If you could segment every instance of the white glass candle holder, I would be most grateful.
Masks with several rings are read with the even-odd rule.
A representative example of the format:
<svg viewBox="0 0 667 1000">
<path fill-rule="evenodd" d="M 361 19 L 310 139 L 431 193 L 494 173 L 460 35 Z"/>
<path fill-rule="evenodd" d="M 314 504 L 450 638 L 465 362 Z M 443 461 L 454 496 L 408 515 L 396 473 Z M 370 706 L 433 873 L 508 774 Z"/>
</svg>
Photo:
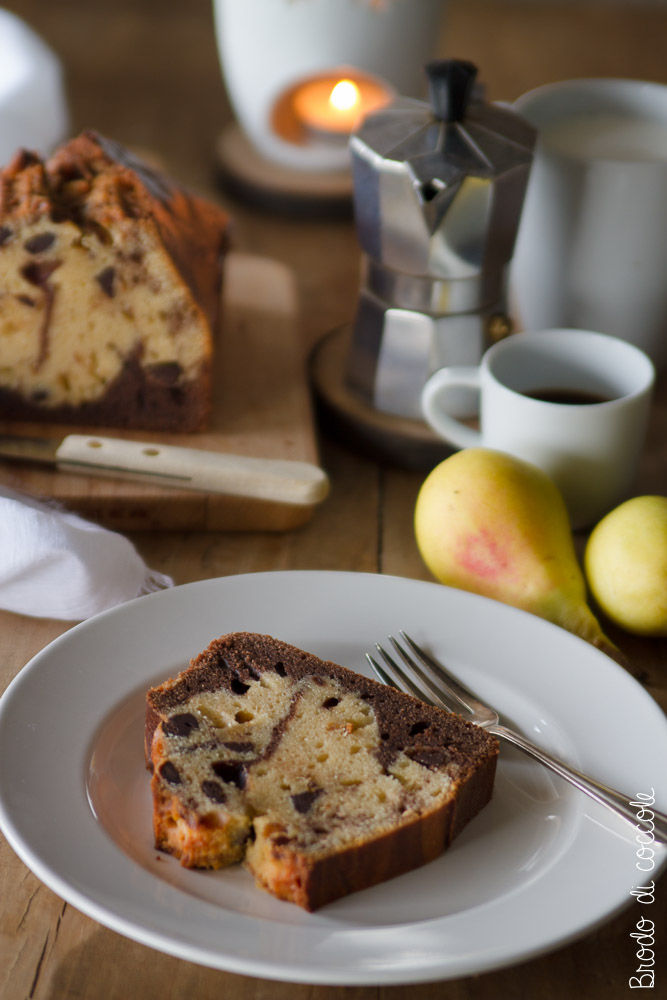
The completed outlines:
<svg viewBox="0 0 667 1000">
<path fill-rule="evenodd" d="M 424 67 L 436 50 L 445 0 L 214 0 L 217 41 L 224 81 L 237 122 L 261 157 L 298 170 L 327 171 L 348 168 L 347 138 L 360 116 L 390 100 L 394 94 L 423 97 L 426 87 Z M 337 82 L 349 81 L 357 88 L 356 105 L 339 108 L 327 101 Z"/>
</svg>

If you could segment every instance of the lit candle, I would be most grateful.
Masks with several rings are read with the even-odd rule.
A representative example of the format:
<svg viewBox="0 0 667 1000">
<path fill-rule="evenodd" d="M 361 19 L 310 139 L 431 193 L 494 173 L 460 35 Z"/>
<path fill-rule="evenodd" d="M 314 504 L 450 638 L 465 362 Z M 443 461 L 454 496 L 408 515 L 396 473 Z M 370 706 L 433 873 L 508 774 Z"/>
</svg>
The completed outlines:
<svg viewBox="0 0 667 1000">
<path fill-rule="evenodd" d="M 312 78 L 295 87 L 292 98 L 293 111 L 300 124 L 309 131 L 328 136 L 346 138 L 357 126 L 366 115 L 384 106 L 391 100 L 392 92 L 387 85 L 370 77 L 358 75 L 342 77 L 327 75 Z"/>
</svg>

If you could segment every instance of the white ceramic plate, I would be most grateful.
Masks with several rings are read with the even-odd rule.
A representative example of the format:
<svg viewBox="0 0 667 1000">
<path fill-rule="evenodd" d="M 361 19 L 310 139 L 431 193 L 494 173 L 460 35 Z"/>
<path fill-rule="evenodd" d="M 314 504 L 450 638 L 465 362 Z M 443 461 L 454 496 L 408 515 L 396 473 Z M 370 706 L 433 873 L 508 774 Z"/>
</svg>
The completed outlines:
<svg viewBox="0 0 667 1000">
<path fill-rule="evenodd" d="M 175 674 L 214 637 L 235 629 L 265 632 L 364 672 L 364 651 L 390 633 L 404 627 L 543 745 L 631 795 L 655 789 L 658 805 L 667 803 L 667 722 L 655 702 L 616 664 L 584 642 L 542 620 L 503 605 L 434 584 L 386 576 L 327 572 L 287 572 L 235 576 L 192 584 L 139 599 L 73 628 L 47 647 L 24 668 L 0 700 L 0 825 L 17 854 L 53 891 L 101 923 L 144 944 L 194 962 L 258 977 L 326 984 L 382 984 L 444 979 L 500 967 L 547 950 L 587 931 L 633 899 L 630 891 L 646 877 L 635 869 L 636 830 L 511 749 L 502 748 L 494 799 L 440 859 L 414 872 L 338 901 L 312 916 L 257 889 L 242 867 L 220 872 L 187 871 L 152 847 L 149 782 L 142 758 L 143 702 L 145 688 Z M 656 854 L 656 874 L 666 852 Z"/>
</svg>

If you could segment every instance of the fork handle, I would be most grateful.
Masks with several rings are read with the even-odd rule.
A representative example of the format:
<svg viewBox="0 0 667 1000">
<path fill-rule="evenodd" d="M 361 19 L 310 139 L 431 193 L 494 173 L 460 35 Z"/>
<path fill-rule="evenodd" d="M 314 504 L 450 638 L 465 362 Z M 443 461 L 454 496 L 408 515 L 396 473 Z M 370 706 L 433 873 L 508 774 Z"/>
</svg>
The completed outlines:
<svg viewBox="0 0 667 1000">
<path fill-rule="evenodd" d="M 667 815 L 647 806 L 643 807 L 652 814 L 651 826 L 641 827 L 636 810 L 630 805 L 632 797 L 621 793 L 583 774 L 537 746 L 518 733 L 499 724 L 486 727 L 488 731 L 507 741 L 534 758 L 598 802 L 615 812 L 644 832 L 651 832 L 656 843 L 667 844 Z"/>
</svg>

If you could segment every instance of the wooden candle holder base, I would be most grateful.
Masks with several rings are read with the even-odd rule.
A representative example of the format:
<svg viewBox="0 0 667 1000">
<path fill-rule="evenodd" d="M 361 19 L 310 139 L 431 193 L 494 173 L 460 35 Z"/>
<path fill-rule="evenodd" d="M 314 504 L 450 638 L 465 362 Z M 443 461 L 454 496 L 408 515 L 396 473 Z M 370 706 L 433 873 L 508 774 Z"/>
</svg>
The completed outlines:
<svg viewBox="0 0 667 1000">
<path fill-rule="evenodd" d="M 266 210 L 280 214 L 316 218 L 351 217 L 353 186 L 351 171 L 320 172 L 293 169 L 266 159 L 258 152 L 238 125 L 234 123 L 221 132 L 216 145 L 216 160 L 220 184 L 234 197 Z"/>
</svg>

